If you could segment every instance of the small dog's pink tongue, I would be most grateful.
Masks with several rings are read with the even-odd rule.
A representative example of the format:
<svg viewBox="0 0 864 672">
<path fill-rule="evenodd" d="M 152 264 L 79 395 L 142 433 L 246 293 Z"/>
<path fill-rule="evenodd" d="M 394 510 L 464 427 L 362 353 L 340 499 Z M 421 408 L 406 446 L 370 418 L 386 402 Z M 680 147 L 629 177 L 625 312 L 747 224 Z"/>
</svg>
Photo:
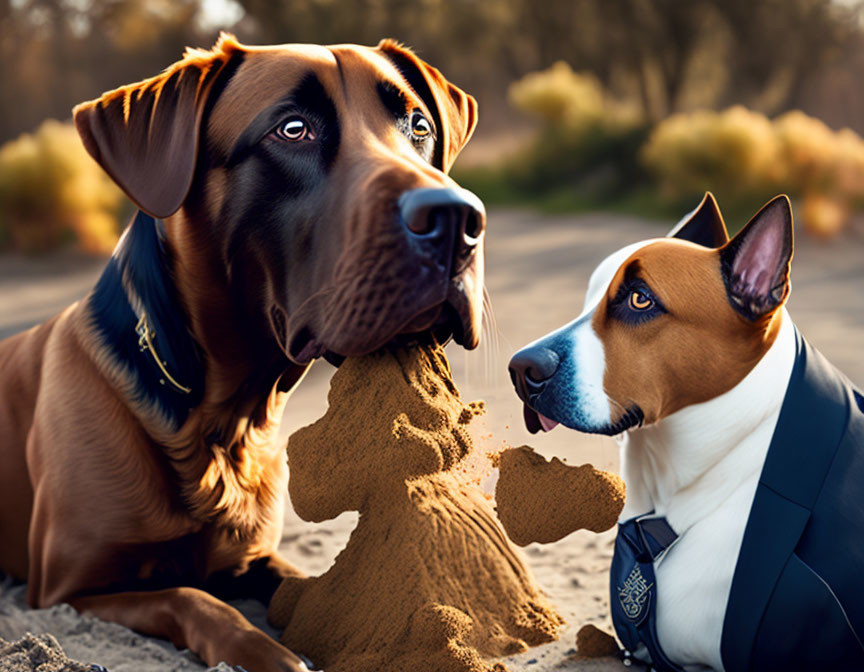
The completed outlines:
<svg viewBox="0 0 864 672">
<path fill-rule="evenodd" d="M 545 432 L 548 432 L 555 428 L 559 423 L 539 413 L 538 414 L 539 419 L 542 427 Z"/>
<path fill-rule="evenodd" d="M 523 412 L 526 428 L 531 434 L 535 434 L 542 429 L 545 432 L 550 431 L 560 423 L 545 417 L 526 404 L 523 407 Z"/>
</svg>

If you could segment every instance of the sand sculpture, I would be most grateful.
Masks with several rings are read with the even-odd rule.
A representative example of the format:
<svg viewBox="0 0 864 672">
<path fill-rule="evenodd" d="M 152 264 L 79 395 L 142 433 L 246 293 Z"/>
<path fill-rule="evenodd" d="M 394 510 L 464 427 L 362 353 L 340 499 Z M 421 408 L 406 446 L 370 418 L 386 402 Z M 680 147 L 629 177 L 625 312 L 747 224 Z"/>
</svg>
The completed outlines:
<svg viewBox="0 0 864 672">
<path fill-rule="evenodd" d="M 563 621 L 548 603 L 515 549 L 511 546 L 469 467 L 475 449 L 467 425 L 484 410 L 482 404 L 461 401 L 442 349 L 436 345 L 386 351 L 345 361 L 332 379 L 328 412 L 319 421 L 293 434 L 288 445 L 291 500 L 299 516 L 309 521 L 324 521 L 352 509 L 360 512 L 359 524 L 331 569 L 321 577 L 287 579 L 272 598 L 269 619 L 284 630 L 282 641 L 330 672 L 499 672 L 506 668 L 485 658 L 508 655 L 556 638 Z"/>
<path fill-rule="evenodd" d="M 625 502 L 625 486 L 621 478 L 614 474 L 596 469 L 592 465 L 568 466 L 557 458 L 547 461 L 527 446 L 504 450 L 497 458 L 500 474 L 496 488 L 497 514 L 511 540 L 522 547 L 530 543 L 552 543 L 577 530 L 586 529 L 595 532 L 608 530 L 615 525 Z"/>
</svg>

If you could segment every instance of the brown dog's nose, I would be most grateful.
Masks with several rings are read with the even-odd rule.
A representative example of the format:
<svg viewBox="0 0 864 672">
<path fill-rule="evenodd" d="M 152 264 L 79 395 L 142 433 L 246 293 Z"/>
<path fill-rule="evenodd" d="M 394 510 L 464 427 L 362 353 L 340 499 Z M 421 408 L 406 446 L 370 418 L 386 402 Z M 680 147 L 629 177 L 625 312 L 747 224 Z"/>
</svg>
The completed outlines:
<svg viewBox="0 0 864 672">
<path fill-rule="evenodd" d="M 485 209 L 479 198 L 471 192 L 458 188 L 419 188 L 404 192 L 399 198 L 398 203 L 402 222 L 410 238 L 419 243 L 432 254 L 454 250 L 452 272 L 458 272 L 479 243 L 485 228 Z"/>
</svg>

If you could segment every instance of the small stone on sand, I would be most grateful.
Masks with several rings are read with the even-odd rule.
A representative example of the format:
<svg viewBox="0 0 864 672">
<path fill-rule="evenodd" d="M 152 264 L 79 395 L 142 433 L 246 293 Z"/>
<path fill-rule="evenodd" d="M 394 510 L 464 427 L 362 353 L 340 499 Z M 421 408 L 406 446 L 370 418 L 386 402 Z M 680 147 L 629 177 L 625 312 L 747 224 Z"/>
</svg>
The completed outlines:
<svg viewBox="0 0 864 672">
<path fill-rule="evenodd" d="M 610 635 L 591 624 L 587 624 L 578 631 L 576 638 L 578 654 L 587 658 L 593 658 L 616 655 L 619 650 L 618 644 L 614 637 Z"/>
</svg>

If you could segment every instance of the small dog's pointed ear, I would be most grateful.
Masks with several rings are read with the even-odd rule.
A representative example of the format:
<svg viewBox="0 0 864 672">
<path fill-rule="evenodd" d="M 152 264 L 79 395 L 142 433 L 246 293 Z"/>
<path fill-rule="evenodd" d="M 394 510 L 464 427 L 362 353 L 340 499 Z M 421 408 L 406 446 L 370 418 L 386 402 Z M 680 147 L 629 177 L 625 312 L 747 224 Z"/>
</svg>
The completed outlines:
<svg viewBox="0 0 864 672">
<path fill-rule="evenodd" d="M 789 274 L 794 244 L 793 221 L 790 201 L 786 195 L 780 195 L 764 206 L 750 221 L 720 252 L 723 277 L 729 299 L 734 309 L 750 321 L 755 321 L 774 312 L 785 302 L 790 290 Z"/>
<path fill-rule="evenodd" d="M 684 217 L 667 236 L 687 241 L 710 248 L 720 248 L 729 241 L 727 230 L 717 202 L 711 192 L 706 192 L 701 202 L 696 209 Z"/>
<path fill-rule="evenodd" d="M 471 137 L 478 120 L 476 99 L 449 82 L 440 71 L 426 63 L 412 51 L 394 40 L 386 39 L 380 42 L 377 47 L 396 67 L 411 87 L 423 101 L 433 116 L 433 120 L 438 134 L 432 164 L 444 172 L 448 172 L 459 153 Z"/>
<path fill-rule="evenodd" d="M 201 122 L 206 103 L 216 80 L 232 56 L 242 48 L 232 36 L 223 33 L 211 51 L 188 49 L 183 59 L 155 77 L 105 93 L 98 99 L 80 104 L 73 109 L 74 122 L 86 149 L 140 209 L 157 218 L 167 217 L 181 207 L 190 187 L 196 166 Z"/>
</svg>

